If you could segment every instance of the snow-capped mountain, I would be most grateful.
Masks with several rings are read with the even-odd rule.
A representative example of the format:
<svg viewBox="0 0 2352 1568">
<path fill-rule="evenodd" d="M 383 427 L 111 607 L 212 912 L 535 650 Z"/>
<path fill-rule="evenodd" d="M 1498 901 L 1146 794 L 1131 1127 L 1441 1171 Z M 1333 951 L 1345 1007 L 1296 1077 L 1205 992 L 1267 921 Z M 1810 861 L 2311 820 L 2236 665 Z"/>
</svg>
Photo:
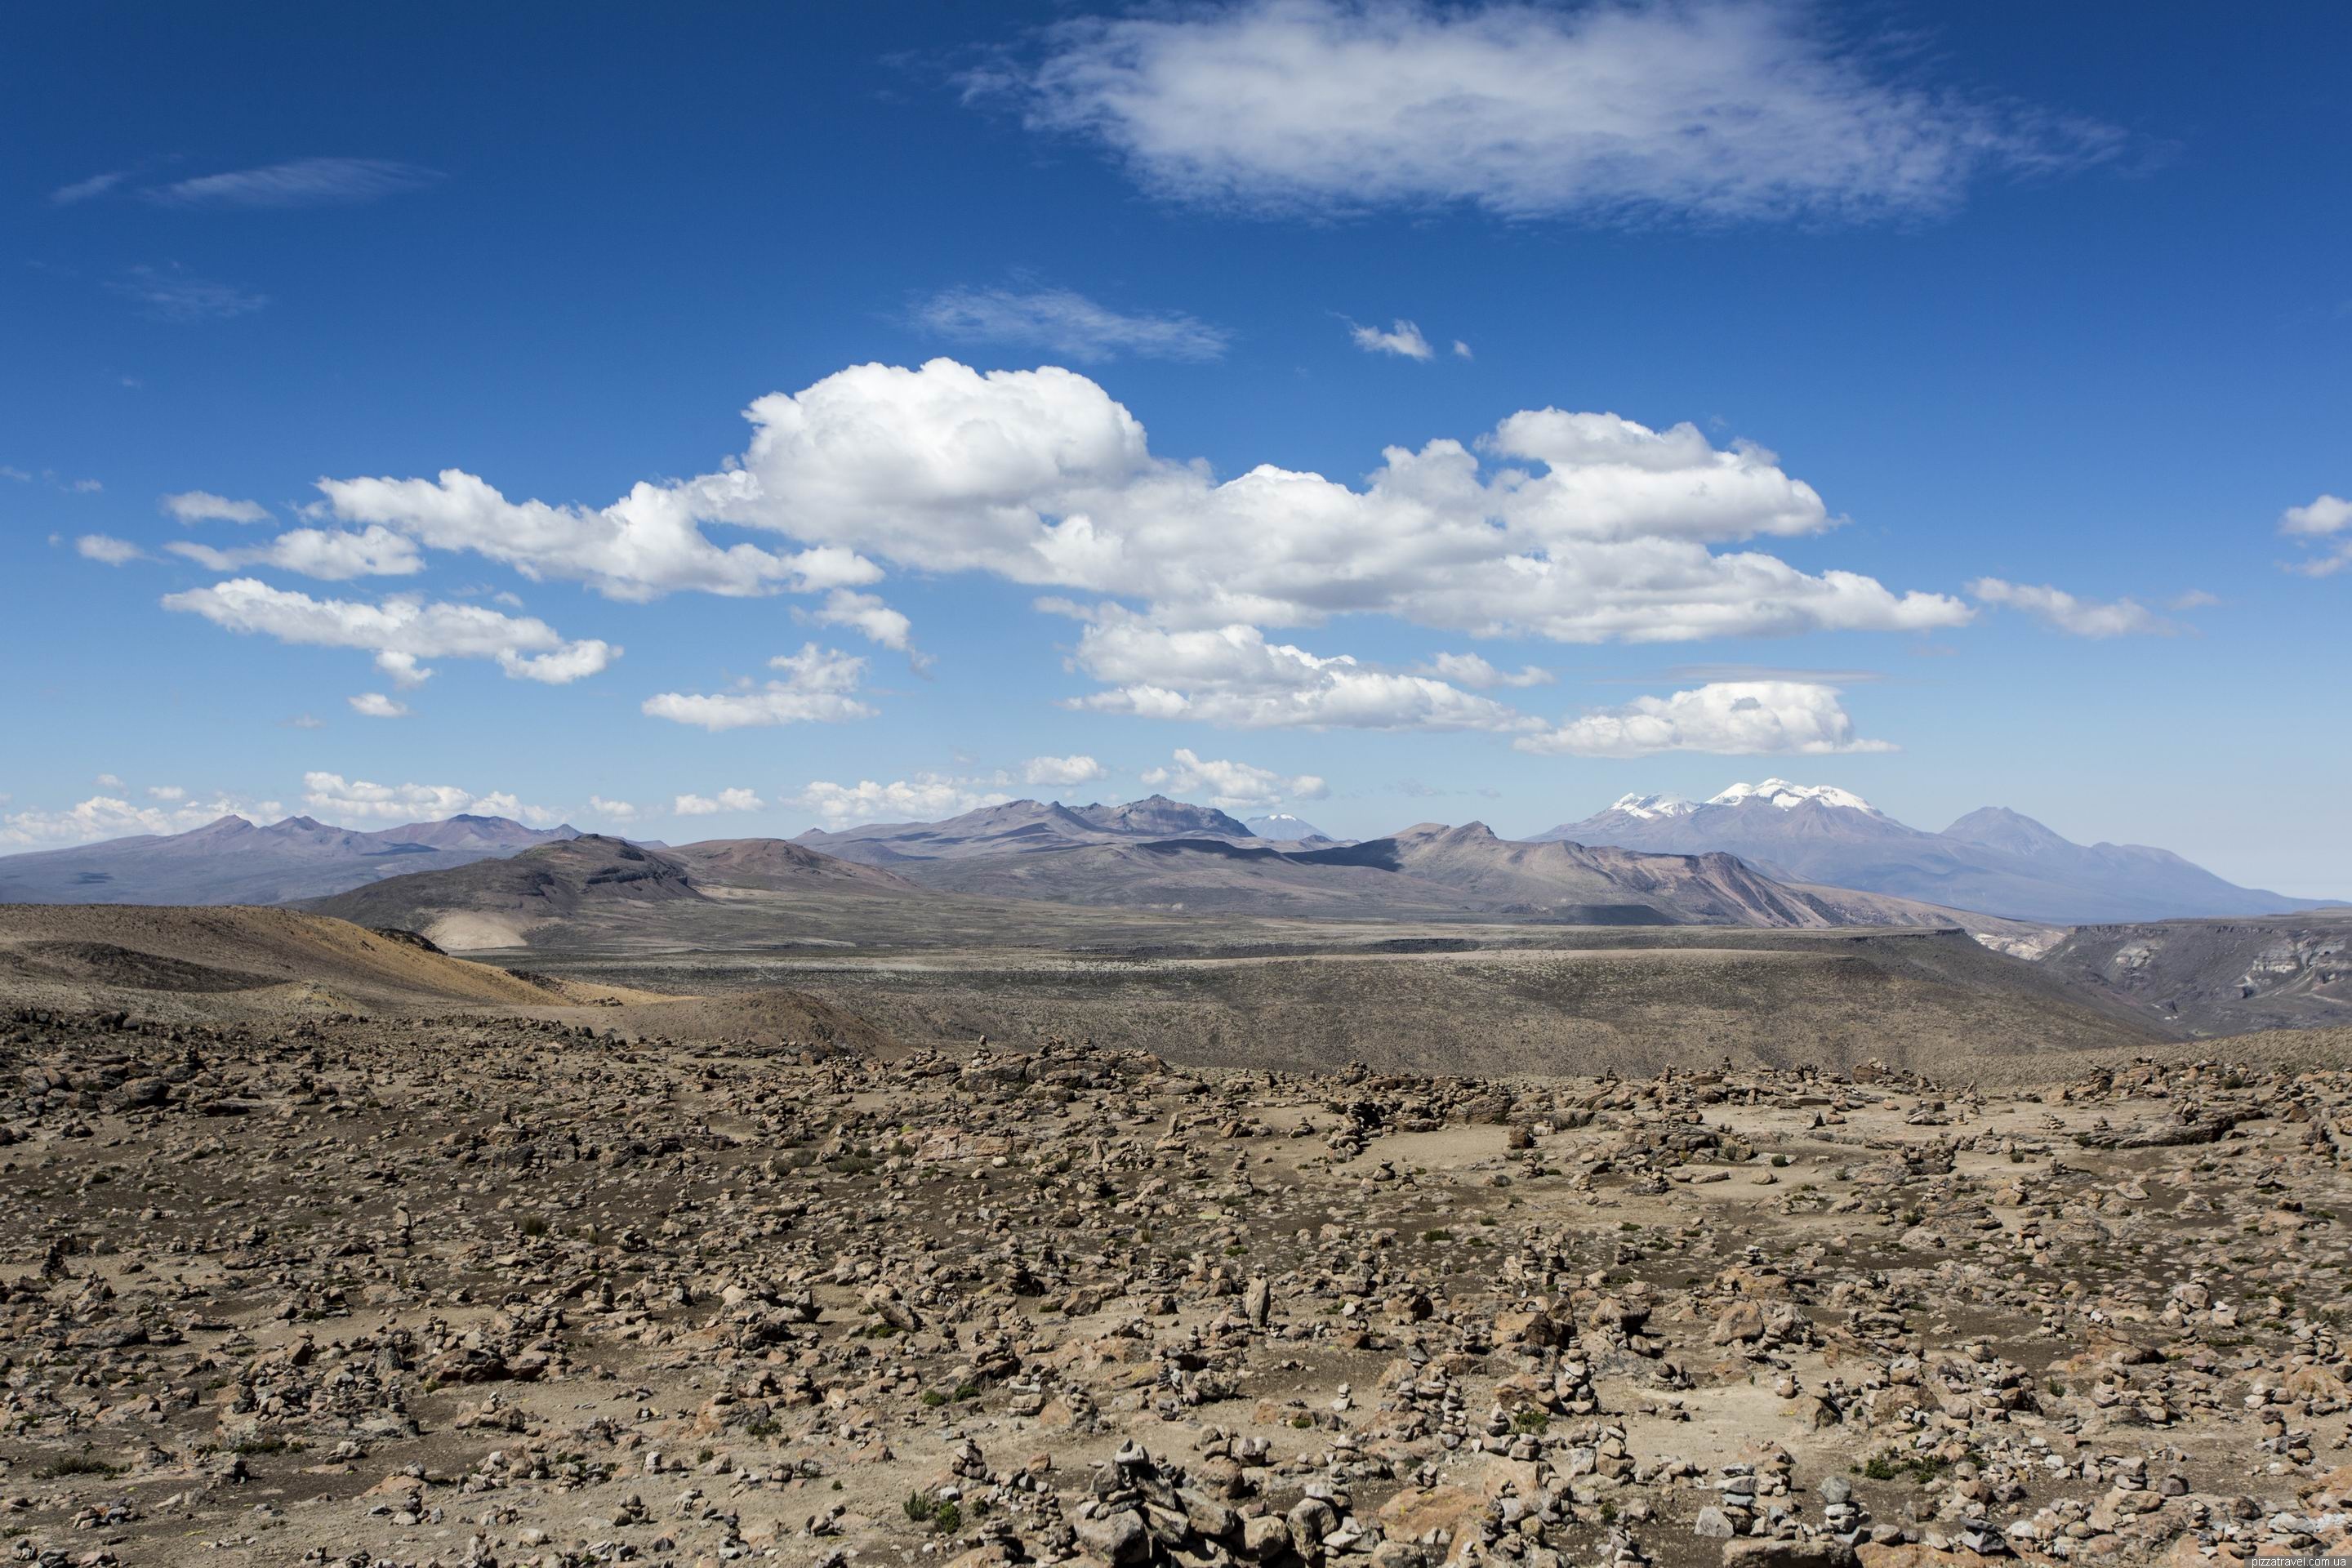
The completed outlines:
<svg viewBox="0 0 2352 1568">
<path fill-rule="evenodd" d="M 1610 813 L 1622 814 L 1642 820 L 1666 819 L 1686 816 L 1699 809 L 1698 804 L 1682 796 L 1670 794 L 1629 794 L 1622 796 L 1608 808 Z"/>
<path fill-rule="evenodd" d="M 1258 838 L 1276 842 L 1297 842 L 1330 838 L 1320 828 L 1291 814 L 1275 813 L 1252 817 L 1245 821 L 1250 832 Z"/>
<path fill-rule="evenodd" d="M 1707 800 L 1706 805 L 1738 806 L 1754 801 L 1790 811 L 1810 804 L 1850 809 L 1882 816 L 1866 800 L 1848 791 L 1830 785 L 1798 785 L 1782 779 L 1769 778 L 1755 785 L 1738 782 Z M 1652 800 L 1677 800 L 1670 796 L 1640 797 Z"/>
<path fill-rule="evenodd" d="M 1887 894 L 2016 919 L 2065 924 L 2189 917 L 2268 914 L 2320 907 L 2320 902 L 2238 887 L 2168 851 L 2146 847 L 2074 844 L 2038 822 L 2001 807 L 1973 811 L 1939 834 L 1900 824 L 1850 790 L 1773 779 L 1733 784 L 1699 805 L 1669 795 L 1627 795 L 1596 816 L 1536 835 L 1535 838 L 1681 854 L 1730 852 L 1784 879 Z"/>
</svg>

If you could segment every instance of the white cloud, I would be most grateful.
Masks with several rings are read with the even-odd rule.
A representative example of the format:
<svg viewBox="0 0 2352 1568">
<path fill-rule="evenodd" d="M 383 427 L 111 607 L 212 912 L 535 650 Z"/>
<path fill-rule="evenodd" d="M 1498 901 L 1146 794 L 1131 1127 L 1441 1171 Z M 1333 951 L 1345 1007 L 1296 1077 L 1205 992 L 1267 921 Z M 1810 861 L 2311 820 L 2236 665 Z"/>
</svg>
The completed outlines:
<svg viewBox="0 0 2352 1568">
<path fill-rule="evenodd" d="M 1255 809 L 1291 801 L 1321 799 L 1328 794 L 1327 781 L 1316 775 L 1283 776 L 1270 770 L 1236 761 L 1203 759 L 1188 748 L 1173 752 L 1173 767 L 1154 767 L 1139 775 L 1143 784 L 1184 798 L 1206 797 L 1209 803 L 1227 811 Z"/>
<path fill-rule="evenodd" d="M 148 786 L 145 792 L 152 799 L 168 803 L 184 800 L 188 793 L 184 787 L 173 785 Z"/>
<path fill-rule="evenodd" d="M 1507 729 L 1533 722 L 1499 703 L 1426 676 L 1391 673 L 1363 667 L 1347 656 L 1322 658 L 1292 645 L 1271 643 L 1255 627 L 1237 625 L 1202 630 L 1166 630 L 1130 616 L 1102 616 L 1083 632 L 1073 662 L 1108 689 L 1072 701 L 1070 707 L 1156 718 L 1190 720 L 1242 728 L 1287 727 L 1443 730 Z"/>
<path fill-rule="evenodd" d="M 1790 681 L 1714 682 L 1663 698 L 1645 696 L 1622 707 L 1594 711 L 1514 742 L 1517 749 L 1538 753 L 1607 757 L 1638 757 L 1671 750 L 1732 755 L 1789 754 L 1818 755 L 1897 751 L 1892 743 L 1858 738 L 1835 687 Z"/>
<path fill-rule="evenodd" d="M 142 194 L 149 199 L 166 205 L 268 208 L 331 205 L 356 205 L 428 185 L 442 178 L 438 172 L 393 161 L 335 157 L 313 157 L 187 179 L 149 188 Z"/>
<path fill-rule="evenodd" d="M 407 706 L 383 693 L 368 692 L 350 697 L 346 700 L 354 711 L 364 717 L 390 719 L 407 716 L 411 710 Z"/>
<path fill-rule="evenodd" d="M 271 512 L 250 500 L 236 500 L 199 489 L 163 495 L 160 499 L 161 509 L 183 523 L 219 521 L 245 524 L 266 522 L 271 519 Z"/>
<path fill-rule="evenodd" d="M 398 686 L 404 689 L 419 687 L 433 677 L 436 671 L 423 665 L 416 655 L 387 649 L 377 652 L 374 662 L 379 670 L 388 676 Z"/>
<path fill-rule="evenodd" d="M 1478 654 L 1441 652 L 1415 671 L 1474 689 L 1486 689 L 1497 687 L 1526 688 L 1552 683 L 1556 679 L 1551 672 L 1530 664 L 1512 673 L 1500 670 Z"/>
<path fill-rule="evenodd" d="M 907 619 L 865 589 L 885 572 L 983 573 L 1023 585 L 1093 596 L 1087 616 L 1136 613 L 1167 633 L 1318 626 L 1345 615 L 1384 615 L 1440 631 L 1572 642 L 1668 641 L 1826 630 L 1923 630 L 1966 624 L 1969 606 L 1943 594 L 1898 593 L 1851 571 L 1800 572 L 1753 542 L 1822 533 L 1837 523 L 1819 494 L 1753 443 L 1717 447 L 1690 424 L 1655 430 L 1612 415 L 1543 409 L 1515 413 L 1472 444 L 1448 438 L 1388 450 L 1361 488 L 1265 463 L 1221 483 L 1203 466 L 1153 456 L 1140 424 L 1092 380 L 1063 368 L 988 373 L 940 359 L 916 369 L 865 364 L 752 404 L 751 448 L 715 473 L 661 485 L 644 483 L 604 510 L 509 500 L 478 479 L 451 468 L 434 480 L 321 480 L 331 511 L 346 521 L 389 528 L 431 549 L 469 550 L 540 577 L 584 582 L 614 597 L 643 599 L 682 588 L 746 595 L 782 590 L 826 595 L 811 619 L 855 627 L 884 647 L 906 646 Z M 1280 688 L 1328 688 L 1328 697 L 1275 705 L 1202 693 L 1227 722 L 1392 723 L 1349 712 L 1422 708 L 1441 722 L 1501 724 L 1508 716 L 1444 687 L 1293 649 Z M 713 544 L 704 524 L 759 529 L 792 538 L 797 552 Z M 1156 693 L 1103 694 L 1115 708 L 1171 707 Z"/>
<path fill-rule="evenodd" d="M 1068 756 L 1039 756 L 1029 759 L 1022 766 L 1022 777 L 1027 784 L 1065 787 L 1102 780 L 1108 776 L 1108 770 L 1090 755 L 1076 754 Z"/>
<path fill-rule="evenodd" d="M 785 803 L 814 813 L 833 829 L 861 823 L 938 820 L 983 807 L 1005 804 L 1012 798 L 1003 793 L 979 789 L 973 781 L 930 773 L 919 773 L 912 779 L 882 784 L 869 779 L 847 785 L 825 781 L 813 781 Z"/>
<path fill-rule="evenodd" d="M 72 481 L 66 488 L 73 493 L 83 494 L 93 494 L 101 492 L 104 487 L 102 481 L 93 479 L 79 479 Z"/>
<path fill-rule="evenodd" d="M 596 638 L 568 641 L 537 618 L 509 616 L 487 608 L 395 595 L 378 604 L 314 599 L 301 593 L 275 589 L 253 578 L 238 578 L 163 597 L 163 608 L 196 614 L 233 632 L 264 634 L 291 644 L 372 650 L 378 667 L 402 685 L 415 685 L 432 674 L 421 660 L 438 658 L 494 659 L 511 677 L 561 685 L 602 671 L 623 651 Z"/>
<path fill-rule="evenodd" d="M 1035 345 L 1057 355 L 1087 363 L 1127 356 L 1192 362 L 1211 362 L 1223 356 L 1231 339 L 1227 331 L 1180 312 L 1123 313 L 1066 289 L 1019 290 L 961 288 L 945 290 L 920 303 L 913 314 L 921 325 L 952 339 Z"/>
<path fill-rule="evenodd" d="M 855 696 L 863 678 L 866 660 L 809 643 L 796 654 L 772 658 L 770 666 L 784 674 L 757 688 L 716 694 L 663 693 L 644 700 L 644 713 L 714 731 L 808 721 L 828 722 L 871 716 L 876 710 Z"/>
<path fill-rule="evenodd" d="M 1385 353 L 1425 362 L 1433 358 L 1434 351 L 1413 321 L 1399 319 L 1385 331 L 1374 327 L 1349 323 L 1352 341 L 1365 352 Z"/>
<path fill-rule="evenodd" d="M 439 820 L 463 812 L 544 821 L 553 815 L 541 808 L 523 806 L 511 793 L 499 792 L 480 795 L 454 785 L 406 784 L 384 785 L 319 770 L 304 773 L 304 804 L 310 812 L 331 820 L 383 820 L 402 823 Z"/>
<path fill-rule="evenodd" d="M 0 816 L 0 843 L 60 845 L 135 835 L 171 835 L 199 827 L 226 815 L 238 814 L 262 820 L 276 818 L 282 809 L 277 801 L 247 802 L 223 797 L 196 800 L 158 796 L 164 804 L 142 806 L 116 796 L 96 795 L 58 812 L 29 809 Z"/>
<path fill-rule="evenodd" d="M 590 810 L 594 816 L 612 822 L 625 823 L 633 821 L 642 815 L 641 807 L 625 801 L 608 800 L 592 794 L 588 803 Z"/>
<path fill-rule="evenodd" d="M 2352 530 L 2352 501 L 2325 492 L 2309 504 L 2287 509 L 2282 515 L 2282 531 L 2291 535 L 2322 536 Z"/>
<path fill-rule="evenodd" d="M 281 534 L 268 544 L 223 550 L 184 540 L 166 543 L 165 550 L 218 573 L 255 565 L 269 566 L 320 579 L 340 581 L 368 575 L 409 575 L 423 571 L 425 563 L 415 543 L 404 536 L 373 524 L 361 531 L 296 529 Z"/>
<path fill-rule="evenodd" d="M 771 395 L 752 405 L 755 436 L 740 468 L 678 487 L 728 521 L 769 528 L 922 571 L 985 571 L 1017 583 L 1139 598 L 1170 626 L 1315 625 L 1339 615 L 1376 612 L 1451 630 L 1523 633 L 1569 641 L 1663 640 L 1829 629 L 1916 629 L 1964 624 L 1967 607 L 1941 595 L 1894 595 L 1868 577 L 1836 571 L 1811 577 L 1755 550 L 1715 555 L 1707 545 L 1822 532 L 1834 523 L 1819 495 L 1752 444 L 1718 451 L 1688 424 L 1658 432 L 1612 416 L 1543 410 L 1515 414 L 1480 441 L 1488 463 L 1453 439 L 1391 450 L 1360 491 L 1312 474 L 1263 465 L 1219 485 L 1198 466 L 1154 458 L 1134 417 L 1087 378 L 1055 368 L 985 374 L 937 360 L 916 371 L 870 364 L 838 373 L 796 396 Z"/>
<path fill-rule="evenodd" d="M 1982 603 L 2024 610 L 2058 630 L 2079 636 L 2096 638 L 2139 633 L 2168 634 L 2174 628 L 2144 606 L 2128 598 L 2107 603 L 2084 600 L 2050 585 L 2016 584 L 1988 576 L 1969 584 L 1969 591 Z"/>
<path fill-rule="evenodd" d="M 101 788 L 119 789 L 124 787 L 124 781 L 118 775 L 107 772 L 95 776 L 93 782 Z"/>
<path fill-rule="evenodd" d="M 501 648 L 495 657 L 507 677 L 552 685 L 565 685 L 600 672 L 623 651 L 594 638 L 562 644 L 544 654 L 527 655 L 511 648 Z"/>
<path fill-rule="evenodd" d="M 163 320 L 186 321 L 229 319 L 260 310 L 270 301 L 268 295 L 190 275 L 176 266 L 159 268 L 142 265 L 129 268 L 106 285 L 110 290 L 142 306 L 148 314 Z"/>
<path fill-rule="evenodd" d="M 740 473 L 722 472 L 675 488 L 639 483 L 623 499 L 602 510 L 509 500 L 476 476 L 447 468 L 436 480 L 376 479 L 318 481 L 331 513 L 342 521 L 393 527 L 430 549 L 473 552 L 509 565 L 533 580 L 578 581 L 612 598 L 641 602 L 684 589 L 732 596 L 762 595 L 781 589 L 814 593 L 872 584 L 882 576 L 881 568 L 845 549 L 818 547 L 782 557 L 745 542 L 720 548 L 700 531 L 695 519 L 717 514 L 729 492 L 757 489 Z"/>
<path fill-rule="evenodd" d="M 1076 20 L 1051 30 L 1043 60 L 1013 76 L 974 81 L 977 89 L 1012 85 L 1034 127 L 1101 142 L 1150 191 L 1175 199 L 1273 211 L 1469 205 L 1513 219 L 1859 220 L 1945 211 L 1985 174 L 2068 169 L 2114 153 L 2121 140 L 2112 130 L 1905 82 L 1838 38 L 1812 9 L 1774 0 L 1696 0 L 1680 5 L 1355 4 L 1341 0 L 1245 0 L 1235 5 Z"/>
<path fill-rule="evenodd" d="M 1469 361 L 1475 357 L 1469 345 L 1464 341 L 1457 339 L 1452 342 L 1452 352 L 1456 357 Z"/>
<path fill-rule="evenodd" d="M 911 627 L 908 616 L 889 607 L 879 596 L 845 588 L 832 590 L 822 608 L 809 614 L 809 618 L 819 624 L 845 626 L 856 631 L 877 645 L 906 652 Z"/>
<path fill-rule="evenodd" d="M 2281 532 L 2308 542 L 2331 539 L 2339 534 L 2346 535 L 2339 544 L 2294 568 L 2310 576 L 2328 576 L 2352 566 L 2352 501 L 2324 492 L 2307 505 L 2289 508 L 2281 515 Z"/>
<path fill-rule="evenodd" d="M 714 798 L 690 793 L 678 795 L 672 805 L 672 814 L 682 816 L 702 816 L 763 810 L 766 804 L 751 789 L 739 787 L 720 790 Z"/>
<path fill-rule="evenodd" d="M 48 196 L 49 203 L 56 205 L 75 205 L 110 194 L 130 178 L 128 171 L 111 171 L 101 173 L 53 190 Z"/>
<path fill-rule="evenodd" d="M 104 534 L 85 534 L 76 540 L 76 551 L 84 558 L 117 566 L 146 558 L 144 552 L 132 542 Z"/>
</svg>

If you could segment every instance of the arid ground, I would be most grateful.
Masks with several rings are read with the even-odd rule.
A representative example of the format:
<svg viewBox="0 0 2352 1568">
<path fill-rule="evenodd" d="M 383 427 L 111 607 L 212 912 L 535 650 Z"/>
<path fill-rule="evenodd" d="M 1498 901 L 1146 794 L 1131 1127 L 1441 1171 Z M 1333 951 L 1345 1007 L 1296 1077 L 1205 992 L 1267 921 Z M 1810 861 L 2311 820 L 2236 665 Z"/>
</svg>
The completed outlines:
<svg viewBox="0 0 2352 1568">
<path fill-rule="evenodd" d="M 0 1524 L 19 1561 L 102 1563 L 1035 1563 L 1432 1568 L 1439 1564 L 1969 1564 L 1983 1557 L 2174 1565 L 2347 1548 L 2352 1036 L 2325 1029 L 2181 1044 L 2116 1033 L 1943 969 L 1774 948 L 1433 952 L 1120 961 L 1109 974 L 942 994 L 880 973 L 736 971 L 695 991 L 682 958 L 511 973 L 339 922 L 275 911 L 7 911 L 0 926 L 0 1176 L 12 1216 L 0 1244 Z M 1515 986 L 1511 1016 L 1590 1017 L 1626 1048 L 1580 1064 L 1442 1023 L 1461 997 Z M 1738 1031 L 1668 1030 L 1673 989 L 1702 982 Z M 1805 1029 L 1844 1016 L 1838 1051 L 1770 1050 L 1775 1009 Z M 1151 1052 L 1087 1033 L 1125 1009 L 1156 1016 Z M 991 1041 L 953 1035 L 957 1009 L 994 995 Z M 1864 999 L 1837 1013 L 1817 994 L 1843 962 Z M 1259 1034 L 1185 1039 L 1221 1006 Z"/>
</svg>

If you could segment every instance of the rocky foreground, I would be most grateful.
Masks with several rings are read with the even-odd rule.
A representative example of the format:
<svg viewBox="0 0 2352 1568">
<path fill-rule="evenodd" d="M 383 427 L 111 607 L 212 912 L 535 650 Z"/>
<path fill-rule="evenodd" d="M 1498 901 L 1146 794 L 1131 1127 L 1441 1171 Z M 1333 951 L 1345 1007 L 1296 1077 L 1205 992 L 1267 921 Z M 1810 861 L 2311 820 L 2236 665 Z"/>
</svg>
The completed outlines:
<svg viewBox="0 0 2352 1568">
<path fill-rule="evenodd" d="M 1679 1072 L 1644 1082 L 1214 1072 L 1073 1046 L 900 1058 L 624 1040 L 568 1023 L 330 1016 L 274 1031 L 23 1010 L 0 1019 L 0 1531 L 22 1562 L 558 1564 L 636 1561 L 1419 1568 L 1490 1563 L 1926 1568 L 1996 1558 L 2184 1564 L 2352 1549 L 2346 1320 L 2352 1073 L 2154 1068 L 1988 1095 L 1874 1073 Z"/>
</svg>

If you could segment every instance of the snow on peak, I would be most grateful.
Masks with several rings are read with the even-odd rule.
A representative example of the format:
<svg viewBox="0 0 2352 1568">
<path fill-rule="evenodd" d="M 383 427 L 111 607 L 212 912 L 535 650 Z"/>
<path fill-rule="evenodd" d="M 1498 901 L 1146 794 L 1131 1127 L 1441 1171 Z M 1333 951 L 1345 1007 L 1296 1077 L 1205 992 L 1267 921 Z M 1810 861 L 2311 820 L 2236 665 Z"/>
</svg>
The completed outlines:
<svg viewBox="0 0 2352 1568">
<path fill-rule="evenodd" d="M 1828 785 L 1799 785 L 1781 779 L 1769 778 L 1756 785 L 1738 782 L 1709 799 L 1708 805 L 1736 806 L 1752 799 L 1783 809 L 1793 809 L 1810 802 L 1828 806 L 1858 810 L 1876 816 L 1877 812 L 1866 800 L 1846 790 Z"/>
<path fill-rule="evenodd" d="M 1628 794 L 1616 800 L 1608 809 L 1612 813 L 1620 813 L 1646 820 L 1677 817 L 1686 816 L 1698 809 L 1696 804 L 1678 795 L 1660 793 L 1643 795 Z"/>
</svg>

